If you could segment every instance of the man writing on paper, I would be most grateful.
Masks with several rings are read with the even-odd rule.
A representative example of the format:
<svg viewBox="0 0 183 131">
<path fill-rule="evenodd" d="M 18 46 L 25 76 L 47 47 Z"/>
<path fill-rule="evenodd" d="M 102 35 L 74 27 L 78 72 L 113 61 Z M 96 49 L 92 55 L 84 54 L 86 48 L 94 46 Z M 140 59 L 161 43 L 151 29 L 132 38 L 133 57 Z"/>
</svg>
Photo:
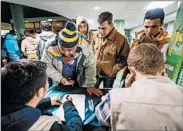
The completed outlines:
<svg viewBox="0 0 183 131">
<path fill-rule="evenodd" d="M 43 99 L 48 87 L 46 72 L 47 67 L 45 63 L 39 61 L 21 60 L 18 62 L 12 62 L 7 65 L 1 69 L 1 77 L 2 89 L 1 87 L 2 95 L 2 102 L 1 100 L 2 105 L 1 110 L 2 108 L 1 117 L 1 129 L 4 131 L 33 131 L 37 130 L 38 131 L 42 130 L 47 131 L 83 131 L 82 126 L 82 121 L 77 111 L 70 98 L 65 97 L 61 100 L 57 98 L 47 98 Z M 65 115 L 65 119 L 66 125 L 63 125 L 61 121 L 58 117 L 42 115 L 40 111 L 52 106 L 59 105 L 63 104 Z"/>
<path fill-rule="evenodd" d="M 183 92 L 182 88 L 181 88 L 168 78 L 161 75 L 164 71 L 165 65 L 164 67 L 163 56 L 159 49 L 153 44 L 148 43 L 144 43 L 135 47 L 130 51 L 127 62 L 128 62 L 128 67 L 131 73 L 127 77 L 125 81 L 125 86 L 130 88 L 119 88 L 113 89 L 106 95 L 102 101 L 96 108 L 96 114 L 100 122 L 105 125 L 111 125 L 112 131 L 133 130 L 139 131 L 146 130 L 154 130 L 158 131 L 162 130 L 166 131 L 171 130 L 183 130 L 183 117 L 182 113 L 183 109 Z"/>
</svg>

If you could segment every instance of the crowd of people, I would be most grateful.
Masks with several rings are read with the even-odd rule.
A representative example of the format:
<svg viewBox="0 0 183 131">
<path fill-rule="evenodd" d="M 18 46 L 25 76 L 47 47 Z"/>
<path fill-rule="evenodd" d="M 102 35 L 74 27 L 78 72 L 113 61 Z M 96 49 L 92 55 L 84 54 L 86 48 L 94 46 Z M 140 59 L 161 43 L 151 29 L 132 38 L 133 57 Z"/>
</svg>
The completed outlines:
<svg viewBox="0 0 183 131">
<path fill-rule="evenodd" d="M 182 114 L 183 110 L 183 90 L 166 76 L 165 67 L 167 52 L 170 39 L 167 32 L 162 28 L 165 14 L 163 9 L 157 8 L 146 12 L 144 19 L 144 29 L 140 31 L 136 34 L 136 38 L 132 44 L 128 43 L 126 37 L 122 34 L 114 27 L 112 12 L 104 12 L 99 15 L 97 20 L 99 25 L 97 34 L 94 34 L 90 31 L 88 21 L 82 17 L 77 18 L 76 23 L 68 21 L 63 29 L 56 34 L 52 32 L 50 21 L 41 21 L 41 26 L 42 32 L 36 36 L 34 31 L 24 31 L 25 37 L 21 42 L 20 47 L 16 38 L 16 31 L 10 31 L 5 37 L 2 43 L 1 59 L 2 69 L 1 67 L 2 95 L 2 112 L 1 123 L 3 131 L 13 131 L 16 129 L 21 131 L 32 130 L 48 130 L 53 131 L 57 130 L 66 131 L 81 131 L 86 130 L 79 115 L 77 110 L 72 102 L 72 98 L 66 94 L 63 99 L 56 97 L 52 97 L 44 98 L 48 88 L 52 88 L 52 84 L 56 86 L 55 90 L 63 91 L 71 91 L 85 88 L 88 94 L 102 98 L 101 102 L 97 105 L 95 110 L 98 121 L 104 126 L 109 127 L 112 131 L 131 130 L 183 130 L 183 118 Z M 61 122 L 58 117 L 54 116 L 43 115 L 43 110 L 50 107 L 62 105 L 63 103 L 65 123 Z M 128 73 L 125 77 L 124 87 L 112 89 L 117 73 L 121 70 Z M 99 87 L 103 81 L 103 89 L 111 89 L 105 96 Z"/>
</svg>

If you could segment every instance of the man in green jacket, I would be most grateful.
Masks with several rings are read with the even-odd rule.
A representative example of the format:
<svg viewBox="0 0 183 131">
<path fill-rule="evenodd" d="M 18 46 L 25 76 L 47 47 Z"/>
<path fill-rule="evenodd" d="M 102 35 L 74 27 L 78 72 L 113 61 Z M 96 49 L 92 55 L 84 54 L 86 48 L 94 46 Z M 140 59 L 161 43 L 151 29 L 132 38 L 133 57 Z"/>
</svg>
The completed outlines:
<svg viewBox="0 0 183 131">
<path fill-rule="evenodd" d="M 94 87 L 96 80 L 95 75 L 96 77 L 96 61 L 91 48 L 88 43 L 86 39 L 82 37 L 79 33 L 76 32 L 76 27 L 74 23 L 70 22 L 68 22 L 65 27 L 59 34 L 59 35 L 58 39 L 54 38 L 52 40 L 48 41 L 47 45 L 51 45 L 44 51 L 41 61 L 46 62 L 48 67 L 47 70 L 47 75 L 53 80 L 54 84 L 58 84 L 58 88 L 62 90 L 66 90 L 67 91 L 77 89 L 83 87 L 87 88 L 87 92 L 91 95 L 94 94 L 98 96 L 102 95 L 102 92 Z"/>
</svg>

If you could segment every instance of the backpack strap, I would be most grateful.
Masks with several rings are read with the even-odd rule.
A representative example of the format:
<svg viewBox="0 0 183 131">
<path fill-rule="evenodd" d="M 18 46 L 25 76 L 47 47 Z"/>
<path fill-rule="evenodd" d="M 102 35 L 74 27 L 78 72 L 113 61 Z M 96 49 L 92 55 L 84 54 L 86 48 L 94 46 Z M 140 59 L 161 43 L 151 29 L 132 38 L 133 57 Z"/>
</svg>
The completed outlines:
<svg viewBox="0 0 183 131">
<path fill-rule="evenodd" d="M 79 71 L 82 67 L 83 69 L 83 64 L 86 58 L 86 56 L 82 53 L 82 55 L 80 59 L 79 58 L 78 68 L 77 66 L 77 71 L 75 72 L 79 73 Z M 77 47 L 77 51 L 75 52 L 79 53 L 82 52 L 82 49 L 81 47 Z"/>
</svg>

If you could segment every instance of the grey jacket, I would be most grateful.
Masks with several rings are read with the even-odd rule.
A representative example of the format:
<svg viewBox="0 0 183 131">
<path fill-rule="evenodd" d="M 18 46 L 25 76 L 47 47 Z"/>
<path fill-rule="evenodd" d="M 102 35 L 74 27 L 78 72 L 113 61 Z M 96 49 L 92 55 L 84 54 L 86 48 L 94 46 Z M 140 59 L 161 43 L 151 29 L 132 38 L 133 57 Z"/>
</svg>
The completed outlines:
<svg viewBox="0 0 183 131">
<path fill-rule="evenodd" d="M 37 49 L 37 55 L 39 58 L 40 59 L 41 59 L 44 49 L 46 46 L 46 42 L 52 38 L 56 36 L 53 32 L 49 31 L 43 31 L 41 34 L 37 35 L 36 39 Z"/>
<path fill-rule="evenodd" d="M 92 86 L 95 84 L 96 80 L 95 75 L 96 77 L 96 60 L 93 53 L 91 48 L 89 45 L 83 46 L 78 45 L 78 48 L 82 50 L 78 53 L 76 70 L 77 76 L 77 81 L 80 87 L 87 87 Z M 63 64 L 62 61 L 56 59 L 56 56 L 60 56 L 62 54 L 59 54 L 59 48 L 56 44 L 56 40 L 55 38 L 51 40 L 50 40 L 48 44 L 51 45 L 51 46 L 44 50 L 43 57 L 42 55 L 41 61 L 47 63 L 47 74 L 53 81 L 56 84 L 60 83 L 61 78 L 63 78 L 62 73 L 62 68 Z M 82 63 L 81 59 L 84 59 Z"/>
<path fill-rule="evenodd" d="M 121 88 L 112 90 L 110 95 L 111 97 L 111 123 L 112 131 L 133 130 L 145 131 L 149 130 L 158 131 L 170 131 L 183 130 L 183 90 L 174 83 L 168 78 L 164 77 L 150 76 L 149 77 L 140 79 L 133 83 L 131 88 Z"/>
</svg>

